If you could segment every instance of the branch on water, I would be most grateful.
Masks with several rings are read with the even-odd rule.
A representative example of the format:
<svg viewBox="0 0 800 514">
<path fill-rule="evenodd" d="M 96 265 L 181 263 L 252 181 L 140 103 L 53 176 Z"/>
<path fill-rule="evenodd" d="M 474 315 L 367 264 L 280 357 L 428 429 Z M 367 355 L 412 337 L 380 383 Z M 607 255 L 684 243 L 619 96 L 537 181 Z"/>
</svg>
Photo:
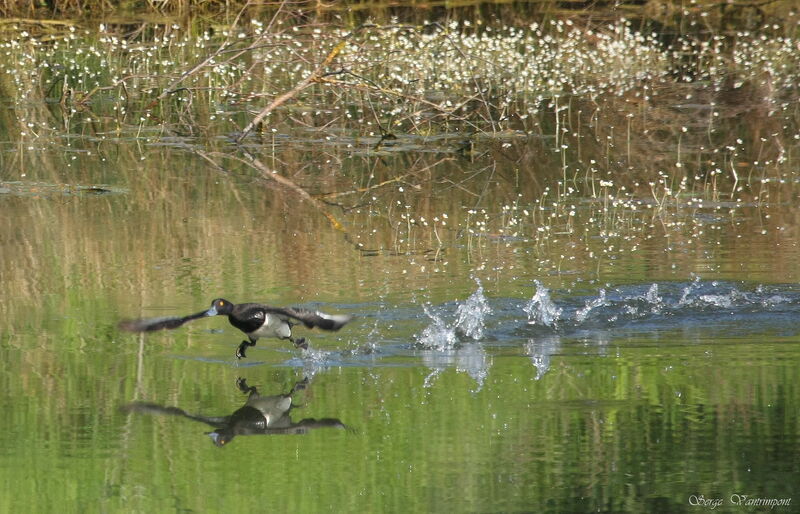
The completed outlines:
<svg viewBox="0 0 800 514">
<path fill-rule="evenodd" d="M 70 20 L 42 19 L 24 18 L 0 18 L 0 24 L 11 24 L 32 25 L 51 26 L 55 25 L 60 26 L 73 26 L 78 25 L 78 21 Z"/>
<path fill-rule="evenodd" d="M 288 178 L 279 174 L 262 163 L 259 159 L 245 151 L 246 159 L 230 155 L 225 155 L 225 157 L 233 159 L 248 165 L 256 169 L 260 172 L 263 179 L 276 183 L 292 191 L 312 205 L 326 217 L 334 229 L 344 233 L 347 237 L 347 231 L 334 215 L 328 212 L 323 202 L 314 197 L 304 189 Z M 223 168 L 214 161 L 203 151 L 192 150 L 196 153 L 210 162 L 214 163 L 217 168 Z"/>
</svg>

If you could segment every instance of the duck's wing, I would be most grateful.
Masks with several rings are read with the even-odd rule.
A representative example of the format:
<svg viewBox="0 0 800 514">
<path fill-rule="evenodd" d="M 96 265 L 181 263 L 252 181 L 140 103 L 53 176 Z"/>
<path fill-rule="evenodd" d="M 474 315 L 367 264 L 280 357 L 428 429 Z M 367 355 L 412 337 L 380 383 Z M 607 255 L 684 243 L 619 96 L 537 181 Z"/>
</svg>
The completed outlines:
<svg viewBox="0 0 800 514">
<path fill-rule="evenodd" d="M 287 308 L 265 307 L 265 311 L 286 318 L 290 318 L 299 321 L 309 328 L 317 327 L 324 330 L 334 331 L 338 330 L 354 318 L 350 315 L 332 315 L 300 308 Z"/>
<path fill-rule="evenodd" d="M 148 402 L 133 402 L 120 407 L 120 411 L 124 413 L 129 413 L 133 412 L 160 415 L 169 415 L 183 417 L 193 420 L 205 423 L 214 428 L 218 428 L 226 426 L 230 420 L 230 416 L 207 416 L 191 414 L 177 407 L 170 407 Z"/>
<path fill-rule="evenodd" d="M 123 320 L 118 325 L 119 329 L 131 332 L 147 332 L 165 329 L 175 329 L 190 321 L 208 316 L 208 311 L 203 311 L 184 317 L 166 317 L 148 318 L 132 320 Z"/>
<path fill-rule="evenodd" d="M 263 433 L 267 435 L 282 435 L 286 434 L 295 435 L 300 435 L 307 434 L 309 431 L 322 428 L 329 428 L 342 429 L 351 432 L 356 432 L 338 419 L 330 418 L 316 419 L 308 418 L 296 423 L 292 423 L 288 426 L 284 427 L 270 427 L 263 429 Z"/>
</svg>

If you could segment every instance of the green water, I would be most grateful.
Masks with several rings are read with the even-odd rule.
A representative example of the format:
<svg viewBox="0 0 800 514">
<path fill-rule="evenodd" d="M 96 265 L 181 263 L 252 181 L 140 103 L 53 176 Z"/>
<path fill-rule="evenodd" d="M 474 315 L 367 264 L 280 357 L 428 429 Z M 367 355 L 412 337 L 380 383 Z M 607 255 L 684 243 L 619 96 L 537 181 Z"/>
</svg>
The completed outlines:
<svg viewBox="0 0 800 514">
<path fill-rule="evenodd" d="M 6 92 L 0 121 L 0 410 L 0 512 L 621 512 L 758 511 L 745 497 L 783 502 L 772 511 L 797 511 L 800 470 L 800 293 L 796 126 L 796 112 L 785 110 L 780 141 L 735 152 L 719 147 L 725 162 L 740 169 L 739 181 L 706 173 L 706 160 L 720 154 L 696 144 L 709 134 L 705 126 L 677 132 L 655 146 L 650 133 L 605 136 L 608 125 L 572 124 L 581 155 L 558 149 L 540 133 L 505 132 L 476 138 L 473 153 L 453 150 L 460 133 L 430 139 L 413 133 L 381 148 L 375 137 L 336 126 L 299 127 L 290 110 L 281 114 L 278 136 L 236 148 L 213 123 L 205 135 L 178 137 L 164 127 L 127 125 L 114 137 L 90 110 L 72 113 L 66 128 L 30 135 L 14 120 L 67 116 L 53 104 L 35 107 Z M 193 322 L 175 330 L 132 335 L 116 329 L 120 319 L 194 314 L 220 296 L 232 301 L 303 306 L 356 317 L 336 334 L 295 329 L 311 343 L 306 353 L 283 341 L 261 339 L 242 361 L 233 356 L 243 336 L 221 317 Z M 239 435 L 220 449 L 208 435 L 215 427 L 169 410 L 207 417 L 230 416 L 247 402 L 240 378 L 264 396 L 283 395 L 306 378 L 308 385 L 294 393 L 291 423 L 337 419 L 339 423 L 294 434 Z M 729 115 L 718 125 L 749 142 L 758 141 L 764 125 Z M 649 164 L 682 157 L 690 164 L 662 174 Z M 292 183 L 279 183 L 250 163 L 254 155 Z M 608 100 L 595 114 L 607 122 L 620 105 Z M 576 167 L 605 161 L 603 170 Z"/>
<path fill-rule="evenodd" d="M 728 499 L 735 494 L 792 499 L 798 474 L 798 334 L 787 317 L 799 308 L 793 299 L 777 317 L 751 323 L 742 311 L 735 322 L 724 309 L 709 320 L 721 328 L 688 326 L 688 312 L 653 331 L 630 331 L 612 321 L 560 338 L 543 375 L 533 363 L 529 345 L 548 340 L 529 330 L 522 306 L 535 293 L 534 279 L 542 279 L 558 292 L 557 303 L 578 293 L 594 295 L 606 282 L 645 284 L 687 279 L 692 268 L 708 267 L 703 281 L 749 275 L 736 269 L 753 268 L 752 277 L 764 280 L 758 264 L 768 256 L 794 256 L 796 245 L 757 243 L 744 255 L 724 239 L 714 260 L 643 249 L 619 256 L 605 272 L 540 273 L 526 242 L 483 242 L 446 248 L 446 261 L 427 260 L 425 255 L 361 254 L 318 214 L 306 212 L 283 191 L 258 187 L 216 174 L 182 155 L 168 153 L 139 163 L 82 158 L 73 167 L 113 192 L 70 194 L 51 192 L 2 195 L 2 242 L 2 391 L 2 510 L 129 512 L 186 511 L 543 511 L 689 511 L 691 495 Z M 172 332 L 131 335 L 115 330 L 120 318 L 194 313 L 219 295 L 238 301 L 309 305 L 359 316 L 337 334 L 306 333 L 318 355 L 303 355 L 287 343 L 262 339 L 240 364 L 232 356 L 241 336 L 221 318 L 199 321 Z M 283 394 L 308 375 L 309 388 L 296 394 L 292 420 L 337 418 L 350 430 L 318 429 L 303 435 L 238 436 L 225 448 L 216 448 L 206 434 L 212 427 L 185 418 L 120 411 L 129 402 L 145 401 L 209 416 L 228 416 L 246 402 L 235 381 L 241 377 L 265 395 Z M 492 308 L 481 340 L 458 343 L 457 351 L 420 348 L 417 337 L 433 322 L 419 308 L 422 302 L 453 312 L 446 302 L 463 302 L 477 287 L 472 277 L 480 278 Z M 776 294 L 796 294 L 797 287 L 782 285 Z M 788 269 L 777 281 L 790 281 L 796 272 Z M 102 176 L 107 167 L 130 170 Z M 719 291 L 747 288 L 737 282 Z"/>
</svg>

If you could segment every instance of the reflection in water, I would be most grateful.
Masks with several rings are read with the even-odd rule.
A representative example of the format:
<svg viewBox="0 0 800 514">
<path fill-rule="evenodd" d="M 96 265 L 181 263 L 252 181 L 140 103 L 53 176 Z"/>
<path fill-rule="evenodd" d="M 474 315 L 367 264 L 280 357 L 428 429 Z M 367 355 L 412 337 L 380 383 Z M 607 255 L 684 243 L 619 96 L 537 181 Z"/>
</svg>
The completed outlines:
<svg viewBox="0 0 800 514">
<path fill-rule="evenodd" d="M 527 352 L 530 357 L 532 362 L 536 369 L 536 380 L 540 380 L 550 368 L 551 356 L 558 352 L 560 348 L 561 340 L 559 336 L 554 335 L 539 337 L 535 339 L 529 339 L 525 346 Z"/>
<path fill-rule="evenodd" d="M 556 330 L 558 329 L 558 322 L 563 312 L 563 308 L 557 306 L 550 296 L 550 291 L 537 280 L 533 280 L 537 291 L 527 304 L 523 307 L 523 311 L 528 315 L 528 325 L 546 327 Z M 550 368 L 551 356 L 559 351 L 561 344 L 560 336 L 552 334 L 545 334 L 529 339 L 525 346 L 525 351 L 530 357 L 532 363 L 536 369 L 536 380 L 541 379 Z"/>
<path fill-rule="evenodd" d="M 179 416 L 205 423 L 213 427 L 214 431 L 207 433 L 218 447 L 226 445 L 237 435 L 259 435 L 304 434 L 311 430 L 319 428 L 330 428 L 349 429 L 340 420 L 333 418 L 314 419 L 308 418 L 295 423 L 291 418 L 290 412 L 295 406 L 292 397 L 295 392 L 305 389 L 308 384 L 308 378 L 296 383 L 288 393 L 270 396 L 261 396 L 255 387 L 248 386 L 245 379 L 240 378 L 236 381 L 238 388 L 249 396 L 244 406 L 227 416 L 208 416 L 191 414 L 177 407 L 169 407 L 147 402 L 133 402 L 123 407 L 122 411 Z"/>
<path fill-rule="evenodd" d="M 423 309 L 432 322 L 417 337 L 417 344 L 424 348 L 421 353 L 424 364 L 432 370 L 424 382 L 428 387 L 437 376 L 445 369 L 454 366 L 458 372 L 465 372 L 477 382 L 480 391 L 491 367 L 491 360 L 481 342 L 485 333 L 485 319 L 493 312 L 486 297 L 482 285 L 476 280 L 478 286 L 475 292 L 465 301 L 457 305 L 454 321 L 448 322 L 444 314 L 434 311 L 423 303 Z"/>
<path fill-rule="evenodd" d="M 477 390 L 481 389 L 488 375 L 491 364 L 491 359 L 480 343 L 466 343 L 457 348 L 425 350 L 421 351 L 423 363 L 433 371 L 425 378 L 425 386 L 429 387 L 434 379 L 444 370 L 450 367 L 455 367 L 458 372 L 464 372 L 477 382 Z"/>
</svg>

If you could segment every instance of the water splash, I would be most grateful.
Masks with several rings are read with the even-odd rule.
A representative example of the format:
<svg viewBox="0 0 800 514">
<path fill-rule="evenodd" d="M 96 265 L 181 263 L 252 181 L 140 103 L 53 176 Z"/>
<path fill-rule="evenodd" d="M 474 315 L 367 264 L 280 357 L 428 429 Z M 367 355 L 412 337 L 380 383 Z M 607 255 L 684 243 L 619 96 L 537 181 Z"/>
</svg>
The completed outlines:
<svg viewBox="0 0 800 514">
<path fill-rule="evenodd" d="M 726 308 L 730 308 L 737 304 L 743 303 L 741 302 L 746 300 L 746 296 L 739 291 L 734 289 L 726 294 L 711 294 L 701 295 L 698 297 L 698 301 L 715 307 Z"/>
<path fill-rule="evenodd" d="M 491 363 L 487 353 L 479 342 L 485 335 L 485 320 L 492 312 L 482 286 L 476 279 L 478 287 L 467 300 L 457 306 L 454 314 L 455 320 L 448 323 L 447 316 L 433 310 L 431 306 L 423 304 L 423 310 L 432 322 L 416 337 L 417 343 L 426 349 L 421 353 L 424 364 L 432 370 L 425 380 L 425 386 L 429 387 L 445 368 L 455 367 L 457 372 L 465 372 L 476 381 L 480 390 L 488 374 Z M 464 339 L 474 341 L 462 343 Z"/>
<path fill-rule="evenodd" d="M 450 326 L 443 317 L 433 311 L 427 304 L 422 304 L 425 313 L 430 319 L 432 323 L 427 326 L 416 338 L 418 343 L 424 347 L 440 350 L 445 350 L 454 347 L 458 341 L 458 338 L 454 327 Z"/>
<path fill-rule="evenodd" d="M 453 371 L 469 375 L 480 389 L 487 379 L 494 355 L 520 355 L 536 369 L 530 371 L 538 381 L 551 371 L 553 356 L 563 351 L 570 354 L 578 348 L 587 355 L 607 355 L 616 349 L 615 340 L 633 338 L 643 345 L 669 343 L 676 331 L 683 337 L 739 337 L 743 334 L 767 332 L 794 338 L 798 331 L 795 320 L 800 309 L 800 288 L 794 284 L 755 286 L 737 282 L 692 281 L 627 284 L 596 290 L 594 295 L 586 296 L 582 293 L 559 295 L 557 301 L 538 281 L 532 298 L 521 301 L 515 298 L 487 298 L 480 283 L 465 300 L 440 304 L 421 304 L 427 318 L 412 338 L 415 345 L 409 348 L 406 334 L 387 339 L 386 334 L 393 334 L 395 325 L 413 326 L 419 323 L 419 304 L 403 308 L 394 307 L 379 315 L 361 346 L 348 342 L 349 348 L 335 352 L 312 348 L 287 362 L 291 366 L 302 367 L 305 375 L 313 376 L 337 366 L 376 366 L 389 355 L 396 355 L 419 360 L 418 364 L 430 370 L 424 385 L 429 386 L 442 374 Z M 238 365 L 264 365 L 260 362 L 238 363 Z"/>
<path fill-rule="evenodd" d="M 576 303 L 579 298 L 567 299 L 564 307 L 566 314 L 562 316 L 559 332 L 562 336 L 571 329 L 588 330 L 623 328 L 628 331 L 646 330 L 652 337 L 656 332 L 674 330 L 679 326 L 685 329 L 705 330 L 709 322 L 715 324 L 717 333 L 727 327 L 737 334 L 745 327 L 754 330 L 753 323 L 767 322 L 771 324 L 790 325 L 779 313 L 793 311 L 793 305 L 800 304 L 800 298 L 793 294 L 787 294 L 782 288 L 770 287 L 747 288 L 744 284 L 718 281 L 705 282 L 695 278 L 691 282 L 677 283 L 662 282 L 643 285 L 633 285 L 600 290 L 597 297 L 587 299 L 582 306 Z"/>
<path fill-rule="evenodd" d="M 430 318 L 431 322 L 416 338 L 418 343 L 424 347 L 441 350 L 452 348 L 459 342 L 459 335 L 465 338 L 477 341 L 483 338 L 485 331 L 485 320 L 492 312 L 482 286 L 477 280 L 478 288 L 466 301 L 458 305 L 455 314 L 457 319 L 449 324 L 445 316 L 434 311 L 429 305 L 423 303 L 423 309 L 426 315 Z"/>
<path fill-rule="evenodd" d="M 767 308 L 776 306 L 790 302 L 789 298 L 785 296 L 775 294 L 777 295 L 772 295 L 762 299 L 760 302 L 760 306 Z"/>
<path fill-rule="evenodd" d="M 534 295 L 528 303 L 522 308 L 528 315 L 529 320 L 527 324 L 536 325 L 541 325 L 549 327 L 556 328 L 558 320 L 562 313 L 562 309 L 556 306 L 551 297 L 548 289 L 544 287 L 538 280 L 535 280 L 536 291 Z"/>
<path fill-rule="evenodd" d="M 633 318 L 642 317 L 651 314 L 656 314 L 661 313 L 665 305 L 663 298 L 659 294 L 659 287 L 657 283 L 652 283 L 646 293 L 642 294 L 637 294 L 622 298 L 628 305 L 624 305 L 623 312 Z"/>
<path fill-rule="evenodd" d="M 301 350 L 301 354 L 290 359 L 283 364 L 294 367 L 302 368 L 303 372 L 303 376 L 311 380 L 318 374 L 325 372 L 332 366 L 334 366 L 339 362 L 336 358 L 335 352 L 309 347 L 310 348 Z"/>
<path fill-rule="evenodd" d="M 599 297 L 593 300 L 586 302 L 583 308 L 579 309 L 575 314 L 575 318 L 578 323 L 584 322 L 590 315 L 591 311 L 607 305 L 606 294 L 605 288 L 599 291 Z"/>
<path fill-rule="evenodd" d="M 720 293 L 714 290 L 700 295 L 700 291 L 707 290 L 708 286 L 702 282 L 699 277 L 695 277 L 691 284 L 684 288 L 682 296 L 676 306 L 679 307 L 704 307 L 709 306 L 723 308 L 730 308 L 736 305 L 750 302 L 751 300 L 746 293 L 734 286 L 726 293 Z M 716 280 L 710 283 L 711 288 L 716 289 L 720 285 Z M 755 291 L 757 295 L 762 294 L 763 289 L 760 285 Z"/>
<path fill-rule="evenodd" d="M 445 368 L 443 367 L 435 367 L 425 378 L 423 384 L 424 389 L 430 388 L 435 380 L 441 373 Z"/>
<path fill-rule="evenodd" d="M 455 329 L 468 338 L 475 340 L 479 340 L 483 338 L 485 328 L 484 321 L 492 311 L 484 294 L 483 288 L 479 281 L 475 280 L 478 284 L 478 288 L 464 303 L 459 305 L 456 312 L 457 318 L 455 325 Z"/>
<path fill-rule="evenodd" d="M 652 312 L 657 312 L 663 304 L 663 300 L 659 295 L 659 288 L 657 283 L 653 283 L 647 292 L 644 296 L 645 301 L 647 301 L 652 307 Z"/>
<path fill-rule="evenodd" d="M 366 337 L 366 342 L 362 346 L 360 350 L 365 353 L 373 353 L 378 350 L 378 346 L 377 342 L 381 337 L 381 333 L 379 329 L 379 322 L 380 320 L 376 317 L 373 323 L 373 325 Z"/>
<path fill-rule="evenodd" d="M 683 289 L 681 297 L 677 304 L 679 306 L 689 305 L 693 296 L 693 293 L 700 288 L 700 276 L 694 276 L 692 283 L 691 283 Z"/>
</svg>

